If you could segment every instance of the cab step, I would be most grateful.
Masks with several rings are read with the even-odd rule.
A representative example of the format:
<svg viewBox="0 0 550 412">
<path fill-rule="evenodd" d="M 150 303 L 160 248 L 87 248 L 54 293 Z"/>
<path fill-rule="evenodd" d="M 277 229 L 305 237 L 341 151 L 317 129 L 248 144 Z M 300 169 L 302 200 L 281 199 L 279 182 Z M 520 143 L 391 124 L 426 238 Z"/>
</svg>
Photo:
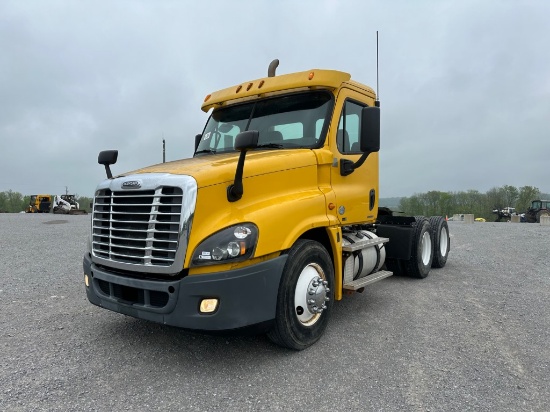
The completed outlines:
<svg viewBox="0 0 550 412">
<path fill-rule="evenodd" d="M 343 289 L 347 290 L 351 290 L 355 291 L 365 286 L 386 278 L 393 275 L 393 272 L 387 271 L 379 271 L 375 273 L 344 284 Z"/>
</svg>

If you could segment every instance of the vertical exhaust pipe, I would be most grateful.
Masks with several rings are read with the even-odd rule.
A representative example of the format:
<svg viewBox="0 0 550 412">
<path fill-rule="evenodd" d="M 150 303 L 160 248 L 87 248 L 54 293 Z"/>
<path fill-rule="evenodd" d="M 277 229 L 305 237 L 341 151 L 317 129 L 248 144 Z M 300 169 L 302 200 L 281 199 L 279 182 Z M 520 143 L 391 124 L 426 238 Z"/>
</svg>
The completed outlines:
<svg viewBox="0 0 550 412">
<path fill-rule="evenodd" d="M 275 77 L 276 68 L 277 68 L 279 64 L 279 60 L 278 59 L 274 59 L 269 65 L 268 70 L 268 77 Z"/>
</svg>

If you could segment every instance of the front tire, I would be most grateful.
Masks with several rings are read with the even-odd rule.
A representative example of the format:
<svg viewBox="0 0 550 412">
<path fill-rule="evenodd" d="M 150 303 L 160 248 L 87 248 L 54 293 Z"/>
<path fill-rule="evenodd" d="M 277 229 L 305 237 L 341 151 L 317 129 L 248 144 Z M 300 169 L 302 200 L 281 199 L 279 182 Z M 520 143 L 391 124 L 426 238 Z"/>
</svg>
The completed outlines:
<svg viewBox="0 0 550 412">
<path fill-rule="evenodd" d="M 318 242 L 310 240 L 298 240 L 290 250 L 284 269 L 278 293 L 275 323 L 267 335 L 275 343 L 284 347 L 296 350 L 303 350 L 318 341 L 326 329 L 332 309 L 334 293 L 334 271 L 331 259 L 326 249 Z"/>
</svg>

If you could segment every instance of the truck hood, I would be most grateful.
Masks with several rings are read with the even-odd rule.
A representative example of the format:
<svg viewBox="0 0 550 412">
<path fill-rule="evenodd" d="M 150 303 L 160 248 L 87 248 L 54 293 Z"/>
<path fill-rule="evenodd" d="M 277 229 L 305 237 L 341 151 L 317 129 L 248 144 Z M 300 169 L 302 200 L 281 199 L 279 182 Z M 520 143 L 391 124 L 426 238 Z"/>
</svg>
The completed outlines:
<svg viewBox="0 0 550 412">
<path fill-rule="evenodd" d="M 190 175 L 196 180 L 198 188 L 234 181 L 239 152 L 225 154 L 203 155 L 196 157 L 158 164 L 120 175 L 125 176 L 133 174 L 156 173 L 168 173 L 178 175 Z M 263 174 L 267 174 L 289 169 L 311 166 L 316 164 L 316 157 L 313 151 L 309 149 L 294 149 L 290 150 L 248 151 L 246 156 L 243 175 L 244 179 Z"/>
</svg>

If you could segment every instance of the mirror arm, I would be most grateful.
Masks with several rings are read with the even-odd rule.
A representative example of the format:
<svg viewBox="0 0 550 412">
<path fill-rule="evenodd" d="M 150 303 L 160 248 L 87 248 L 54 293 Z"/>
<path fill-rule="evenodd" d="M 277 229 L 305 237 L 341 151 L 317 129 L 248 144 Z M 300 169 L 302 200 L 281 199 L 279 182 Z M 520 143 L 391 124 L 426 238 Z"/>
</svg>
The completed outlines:
<svg viewBox="0 0 550 412">
<path fill-rule="evenodd" d="M 234 183 L 227 187 L 227 198 L 229 202 L 233 202 L 237 201 L 241 199 L 243 194 L 243 184 L 242 180 L 246 150 L 241 150 L 238 161 Z"/>
<path fill-rule="evenodd" d="M 356 169 L 362 166 L 365 161 L 370 153 L 371 152 L 364 152 L 358 160 L 357 162 L 353 162 L 349 160 L 345 159 L 341 159 L 340 162 L 340 172 L 341 176 L 346 176 L 351 174 Z"/>
</svg>

